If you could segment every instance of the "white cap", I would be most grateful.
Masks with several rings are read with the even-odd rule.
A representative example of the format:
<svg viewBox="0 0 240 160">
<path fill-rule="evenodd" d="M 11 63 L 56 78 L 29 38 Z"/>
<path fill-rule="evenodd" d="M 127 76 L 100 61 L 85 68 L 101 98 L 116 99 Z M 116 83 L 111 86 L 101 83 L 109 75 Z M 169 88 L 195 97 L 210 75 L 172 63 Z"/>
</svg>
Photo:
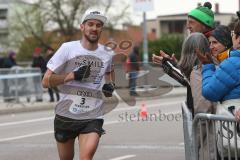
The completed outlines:
<svg viewBox="0 0 240 160">
<path fill-rule="evenodd" d="M 107 19 L 107 17 L 103 15 L 100 11 L 94 10 L 89 11 L 91 10 L 87 10 L 84 14 L 81 21 L 81 24 L 87 20 L 91 19 L 95 19 L 100 21 L 104 24 L 103 25 L 106 23 Z"/>
</svg>

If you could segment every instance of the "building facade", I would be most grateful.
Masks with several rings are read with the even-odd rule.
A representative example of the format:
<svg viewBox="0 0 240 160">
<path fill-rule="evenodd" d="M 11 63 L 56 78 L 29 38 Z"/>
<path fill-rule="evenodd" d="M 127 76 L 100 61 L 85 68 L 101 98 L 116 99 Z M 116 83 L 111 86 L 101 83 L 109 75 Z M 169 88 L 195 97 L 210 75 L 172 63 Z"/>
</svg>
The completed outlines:
<svg viewBox="0 0 240 160">
<path fill-rule="evenodd" d="M 186 13 L 182 13 L 184 14 L 179 14 L 169 15 L 159 16 L 155 19 L 148 20 L 147 22 L 148 34 L 155 34 L 155 36 L 157 39 L 163 36 L 163 35 L 172 34 L 182 34 L 187 35 L 187 31 L 186 26 L 187 18 L 188 14 Z M 232 19 L 236 18 L 236 15 L 232 13 L 220 13 L 218 7 L 219 9 L 219 5 L 217 4 L 215 4 L 215 24 L 218 25 L 218 24 L 225 25 L 229 25 L 229 24 L 232 20 Z"/>
<path fill-rule="evenodd" d="M 20 0 L 0 0 L 0 52 L 6 52 L 9 48 L 11 46 L 10 43 L 10 37 L 9 39 L 10 33 L 11 23 L 14 23 L 10 20 L 12 20 L 12 15 L 13 15 L 16 8 L 19 7 L 26 6 L 28 3 L 25 2 Z"/>
</svg>

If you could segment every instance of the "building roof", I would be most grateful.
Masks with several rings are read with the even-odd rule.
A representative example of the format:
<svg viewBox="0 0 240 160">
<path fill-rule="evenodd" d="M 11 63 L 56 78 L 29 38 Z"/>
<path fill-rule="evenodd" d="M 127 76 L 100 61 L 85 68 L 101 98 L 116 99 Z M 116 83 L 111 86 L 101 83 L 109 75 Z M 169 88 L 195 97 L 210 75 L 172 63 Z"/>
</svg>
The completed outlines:
<svg viewBox="0 0 240 160">
<path fill-rule="evenodd" d="M 187 16 L 189 14 L 185 13 L 180 13 L 182 14 L 176 14 L 162 15 L 156 17 L 167 17 L 172 16 L 170 17 L 183 16 Z"/>
<path fill-rule="evenodd" d="M 178 14 L 174 14 L 164 15 L 156 16 L 160 18 L 161 16 L 161 18 L 164 17 L 171 17 L 169 16 L 174 17 L 182 16 L 186 16 L 189 14 L 187 13 L 182 13 Z M 237 14 L 232 13 L 214 13 L 214 15 L 232 15 L 233 16 Z"/>
</svg>

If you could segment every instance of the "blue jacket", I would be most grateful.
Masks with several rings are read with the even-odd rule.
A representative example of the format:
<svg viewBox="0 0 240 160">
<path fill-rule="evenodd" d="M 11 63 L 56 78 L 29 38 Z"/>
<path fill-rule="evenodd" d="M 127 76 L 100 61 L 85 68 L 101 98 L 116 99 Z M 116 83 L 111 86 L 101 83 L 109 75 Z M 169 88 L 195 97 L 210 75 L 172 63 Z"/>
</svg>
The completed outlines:
<svg viewBox="0 0 240 160">
<path fill-rule="evenodd" d="M 216 69 L 214 64 L 209 64 L 203 65 L 202 72 L 202 95 L 207 99 L 214 102 L 240 98 L 240 50 L 234 50 L 230 52 L 230 57 L 221 62 L 219 67 Z"/>
</svg>

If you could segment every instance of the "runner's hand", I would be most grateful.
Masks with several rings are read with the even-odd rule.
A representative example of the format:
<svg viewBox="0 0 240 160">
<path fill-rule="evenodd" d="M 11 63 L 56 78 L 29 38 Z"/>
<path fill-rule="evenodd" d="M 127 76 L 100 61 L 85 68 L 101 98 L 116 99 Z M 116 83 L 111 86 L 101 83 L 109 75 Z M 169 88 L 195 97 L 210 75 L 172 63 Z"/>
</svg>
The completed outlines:
<svg viewBox="0 0 240 160">
<path fill-rule="evenodd" d="M 90 65 L 87 65 L 79 67 L 79 69 L 78 70 L 73 72 L 74 74 L 74 80 L 81 81 L 82 81 L 83 78 L 88 78 L 90 76 L 91 66 Z"/>
</svg>

